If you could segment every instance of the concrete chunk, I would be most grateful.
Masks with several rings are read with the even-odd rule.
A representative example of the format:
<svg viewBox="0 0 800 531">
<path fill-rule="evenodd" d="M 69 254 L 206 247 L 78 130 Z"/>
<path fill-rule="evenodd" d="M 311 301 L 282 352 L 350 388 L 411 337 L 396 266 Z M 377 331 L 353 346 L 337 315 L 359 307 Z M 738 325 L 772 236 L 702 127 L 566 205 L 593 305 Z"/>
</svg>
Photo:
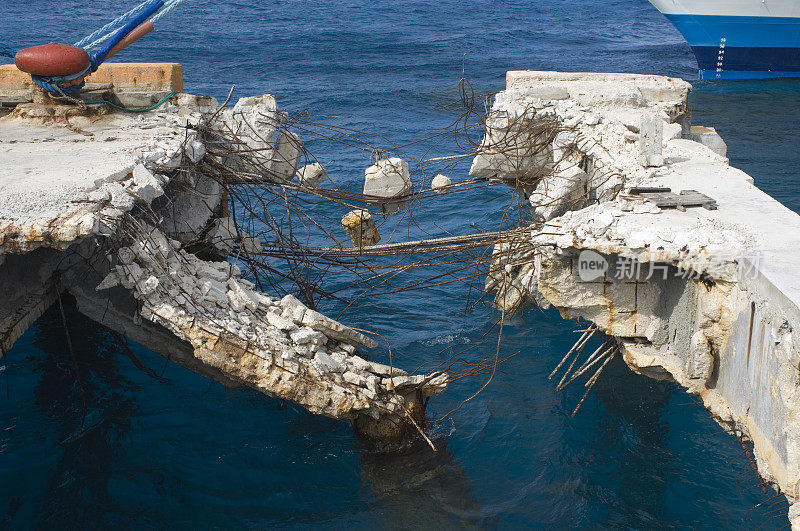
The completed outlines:
<svg viewBox="0 0 800 531">
<path fill-rule="evenodd" d="M 299 169 L 297 173 L 298 180 L 301 185 L 308 187 L 316 187 L 327 178 L 327 173 L 324 167 L 319 163 L 312 163 Z"/>
<path fill-rule="evenodd" d="M 342 218 L 341 223 L 343 228 L 350 238 L 354 247 L 359 248 L 373 246 L 380 242 L 381 238 L 378 232 L 371 214 L 365 210 L 357 209 L 349 212 Z"/>
<path fill-rule="evenodd" d="M 435 190 L 439 193 L 445 192 L 442 190 L 450 186 L 452 182 L 450 178 L 446 176 L 441 174 L 437 174 L 431 181 L 431 189 Z"/>
<path fill-rule="evenodd" d="M 405 205 L 404 201 L 388 201 L 396 198 L 400 198 L 410 193 L 412 186 L 408 163 L 402 159 L 395 157 L 382 159 L 365 171 L 365 178 L 363 193 L 367 198 L 368 202 L 379 205 L 384 213 L 394 213 Z"/>
<path fill-rule="evenodd" d="M 640 151 L 641 157 L 640 162 L 642 166 L 649 167 L 661 167 L 664 163 L 664 158 L 662 154 L 663 142 L 663 121 L 651 115 L 646 115 L 641 118 L 640 133 Z"/>
</svg>

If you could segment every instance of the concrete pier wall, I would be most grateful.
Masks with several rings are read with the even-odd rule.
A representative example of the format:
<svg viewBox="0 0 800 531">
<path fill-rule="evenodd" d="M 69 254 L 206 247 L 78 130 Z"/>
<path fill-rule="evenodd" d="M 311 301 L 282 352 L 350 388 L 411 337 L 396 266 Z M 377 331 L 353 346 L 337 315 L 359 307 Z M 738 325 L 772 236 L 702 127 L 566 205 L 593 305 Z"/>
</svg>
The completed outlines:
<svg viewBox="0 0 800 531">
<path fill-rule="evenodd" d="M 685 81 L 655 76 L 537 72 L 510 72 L 507 89 L 497 96 L 486 123 L 501 130 L 487 130 L 484 147 L 473 162 L 473 171 L 483 177 L 519 181 L 512 168 L 530 168 L 533 161 L 508 161 L 508 151 L 492 143 L 492 138 L 504 138 L 503 124 L 556 118 L 561 125 L 553 143 L 553 170 L 525 178 L 525 186 L 519 186 L 539 220 L 531 225 L 530 239 L 499 244 L 487 288 L 497 291 L 496 304 L 510 312 L 528 301 L 555 306 L 565 318 L 583 318 L 619 339 L 626 363 L 637 373 L 677 382 L 699 398 L 717 421 L 731 433 L 752 443 L 759 473 L 793 503 L 789 515 L 794 529 L 800 529 L 800 354 L 794 336 L 800 328 L 800 245 L 800 217 L 755 187 L 752 178 L 728 164 L 724 143 L 712 128 L 691 127 L 687 96 L 691 87 Z M 574 151 L 572 158 L 557 157 L 566 144 Z M 690 197 L 701 197 L 703 204 L 691 204 Z M 685 199 L 689 206 L 670 208 Z M 648 197 L 646 189 L 663 191 Z"/>
</svg>

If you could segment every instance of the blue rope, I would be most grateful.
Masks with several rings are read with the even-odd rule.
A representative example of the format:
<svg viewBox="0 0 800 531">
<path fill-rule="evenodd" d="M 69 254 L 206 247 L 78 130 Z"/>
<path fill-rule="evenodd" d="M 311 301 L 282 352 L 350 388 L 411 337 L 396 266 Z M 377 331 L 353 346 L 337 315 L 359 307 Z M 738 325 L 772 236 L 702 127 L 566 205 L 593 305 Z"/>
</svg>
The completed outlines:
<svg viewBox="0 0 800 531">
<path fill-rule="evenodd" d="M 46 91 L 54 95 L 68 96 L 76 93 L 85 86 L 85 82 L 72 86 L 63 88 L 57 85 L 58 81 L 51 81 L 55 78 L 44 77 L 35 75 L 31 75 L 32 81 L 37 85 Z M 56 79 L 62 79 L 61 77 Z"/>
<path fill-rule="evenodd" d="M 164 8 L 150 21 L 155 24 L 162 18 L 168 14 L 186 0 L 168 0 L 165 4 Z"/>
<path fill-rule="evenodd" d="M 115 32 L 112 37 L 101 46 L 101 47 L 91 54 L 92 62 L 92 73 L 96 70 L 99 65 L 103 63 L 111 49 L 136 28 L 145 22 L 153 14 L 160 9 L 164 4 L 164 0 L 153 0 L 147 7 Z"/>
<path fill-rule="evenodd" d="M 69 96 L 76 93 L 86 85 L 84 81 L 77 85 L 66 87 L 61 87 L 65 82 L 74 80 L 87 73 L 91 74 L 96 71 L 105 60 L 111 49 L 136 28 L 143 23 L 154 13 L 163 7 L 165 0 L 149 0 L 146 7 L 113 33 L 111 37 L 97 50 L 90 53 L 90 65 L 82 71 L 68 76 L 51 77 L 32 75 L 32 79 L 35 84 L 52 94 Z"/>
<path fill-rule="evenodd" d="M 66 76 L 54 77 L 31 75 L 33 82 L 46 91 L 52 94 L 68 97 L 80 91 L 85 85 L 84 81 L 77 85 L 66 87 L 60 86 L 82 76 L 95 72 L 105 60 L 113 47 L 153 15 L 160 11 L 152 20 L 153 24 L 186 0 L 147 0 L 76 43 L 75 47 L 82 48 L 88 52 L 90 57 L 90 64 L 87 68 L 80 72 Z M 10 49 L 0 45 L 0 56 L 14 58 L 15 53 Z M 96 51 L 89 51 L 97 47 Z"/>
<path fill-rule="evenodd" d="M 90 49 L 100 45 L 112 36 L 112 32 L 120 27 L 139 13 L 156 0 L 146 0 L 141 4 L 89 35 L 77 42 L 74 46 L 79 48 Z"/>
</svg>

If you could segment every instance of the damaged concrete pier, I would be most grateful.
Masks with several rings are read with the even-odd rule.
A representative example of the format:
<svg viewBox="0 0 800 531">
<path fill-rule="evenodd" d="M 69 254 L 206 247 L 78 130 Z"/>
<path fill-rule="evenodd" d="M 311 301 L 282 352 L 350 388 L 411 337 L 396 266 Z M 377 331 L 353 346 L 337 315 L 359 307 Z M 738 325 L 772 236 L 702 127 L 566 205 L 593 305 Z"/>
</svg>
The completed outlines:
<svg viewBox="0 0 800 531">
<path fill-rule="evenodd" d="M 675 381 L 699 398 L 725 430 L 752 443 L 759 474 L 789 499 L 792 529 L 800 529 L 800 357 L 794 334 L 800 327 L 800 217 L 757 188 L 749 176 L 728 164 L 724 143 L 712 128 L 692 126 L 687 97 L 692 86 L 679 79 L 645 75 L 536 72 L 508 72 L 506 90 L 498 94 L 489 116 L 483 145 L 470 171 L 477 178 L 500 179 L 515 186 L 526 196 L 538 221 L 532 225 L 529 238 L 496 246 L 496 261 L 486 287 L 497 291 L 496 305 L 511 312 L 528 299 L 556 307 L 564 318 L 584 318 L 620 341 L 626 364 L 643 375 Z M 542 119 L 556 119 L 561 126 L 547 151 L 526 153 L 525 124 Z"/>
<path fill-rule="evenodd" d="M 283 127 L 283 115 L 270 95 L 241 99 L 231 108 L 222 109 L 214 99 L 184 94 L 177 65 L 105 65 L 98 73 L 120 89 L 109 94 L 121 102 L 150 104 L 166 95 L 172 95 L 153 111 L 131 114 L 115 111 L 105 104 L 75 105 L 41 100 L 19 79 L 5 97 L 24 102 L 0 120 L 0 334 L 3 355 L 26 328 L 66 291 L 76 298 L 79 310 L 94 320 L 181 365 L 228 385 L 245 385 L 267 395 L 296 402 L 313 413 L 353 421 L 358 434 L 375 444 L 393 442 L 421 431 L 424 420 L 424 399 L 446 389 L 446 373 L 411 375 L 400 369 L 365 360 L 357 350 L 377 347 L 375 339 L 323 315 L 289 295 L 279 299 L 256 289 L 235 264 L 224 260 L 228 253 L 249 240 L 226 217 L 226 184 L 203 175 L 202 164 L 227 164 L 255 168 L 263 182 L 292 178 L 297 170 L 303 143 Z M 224 161 L 212 160 L 206 149 L 208 138 L 196 130 L 201 122 L 213 131 L 234 131 L 249 144 Z M 220 261 L 204 260 L 192 252 L 201 242 L 220 253 Z M 136 81 L 142 67 L 150 74 Z M 97 91 L 112 90 L 95 82 Z"/>
</svg>

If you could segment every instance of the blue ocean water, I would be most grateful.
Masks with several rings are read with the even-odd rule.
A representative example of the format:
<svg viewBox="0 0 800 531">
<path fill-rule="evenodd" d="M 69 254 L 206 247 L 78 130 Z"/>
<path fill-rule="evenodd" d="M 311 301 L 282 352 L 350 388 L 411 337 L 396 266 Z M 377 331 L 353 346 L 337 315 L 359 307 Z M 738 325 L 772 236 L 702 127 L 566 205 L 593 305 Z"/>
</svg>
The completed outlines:
<svg viewBox="0 0 800 531">
<path fill-rule="evenodd" d="M 164 361 L 162 357 L 132 343 L 137 358 L 167 378 L 158 382 L 137 369 L 103 329 L 79 314 L 66 299 L 68 322 L 86 392 L 88 415 L 82 424 L 82 404 L 58 311 L 49 311 L 13 346 L 0 373 L 0 527 L 16 528 L 228 528 L 540 528 L 779 528 L 788 524 L 784 513 L 762 503 L 774 494 L 760 491 L 739 446 L 676 386 L 634 375 L 619 360 L 610 366 L 575 420 L 569 416 L 582 393 L 578 388 L 557 394 L 546 376 L 576 338 L 577 323 L 561 320 L 556 313 L 530 310 L 505 322 L 502 354 L 520 353 L 505 364 L 486 390 L 432 430 L 439 452 L 416 448 L 393 456 L 372 454 L 359 445 L 347 424 L 318 417 L 245 389 L 230 390 Z M 696 79 L 695 59 L 680 36 L 646 0 L 518 1 L 307 1 L 217 2 L 191 0 L 156 31 L 117 58 L 121 61 L 175 61 L 184 64 L 187 91 L 224 98 L 235 83 L 235 96 L 274 93 L 284 108 L 312 113 L 314 120 L 382 135 L 397 145 L 421 140 L 454 119 L 442 106 L 455 99 L 462 71 L 479 94 L 502 90 L 507 69 L 541 69 L 645 72 Z M 692 96 L 694 123 L 716 126 L 727 142 L 732 163 L 754 176 L 757 184 L 795 210 L 800 208 L 795 141 L 800 109 L 800 83 L 781 81 L 697 83 Z M 466 355 L 472 360 L 494 353 L 496 311 L 485 305 L 464 313 L 467 286 L 453 284 L 366 300 L 340 317 L 348 324 L 381 332 L 391 342 L 395 363 L 410 369 L 460 341 L 486 341 L 488 345 Z M 52 40 L 74 42 L 131 5 L 119 0 L 102 2 L 4 0 L 0 5 L 0 44 L 18 48 Z M 510 190 L 494 188 L 436 199 L 417 217 L 421 228 L 468 232 L 469 225 L 496 226 Z M 359 182 L 371 153 L 304 134 L 308 147 L 341 185 Z M 429 418 L 445 414 L 484 383 L 469 379 L 430 402 Z M 408 148 L 410 155 L 434 157 L 454 154 L 452 143 L 421 142 Z M 453 179 L 466 177 L 467 165 L 452 169 Z M 379 348 L 372 357 L 385 361 L 387 353 Z"/>
</svg>

